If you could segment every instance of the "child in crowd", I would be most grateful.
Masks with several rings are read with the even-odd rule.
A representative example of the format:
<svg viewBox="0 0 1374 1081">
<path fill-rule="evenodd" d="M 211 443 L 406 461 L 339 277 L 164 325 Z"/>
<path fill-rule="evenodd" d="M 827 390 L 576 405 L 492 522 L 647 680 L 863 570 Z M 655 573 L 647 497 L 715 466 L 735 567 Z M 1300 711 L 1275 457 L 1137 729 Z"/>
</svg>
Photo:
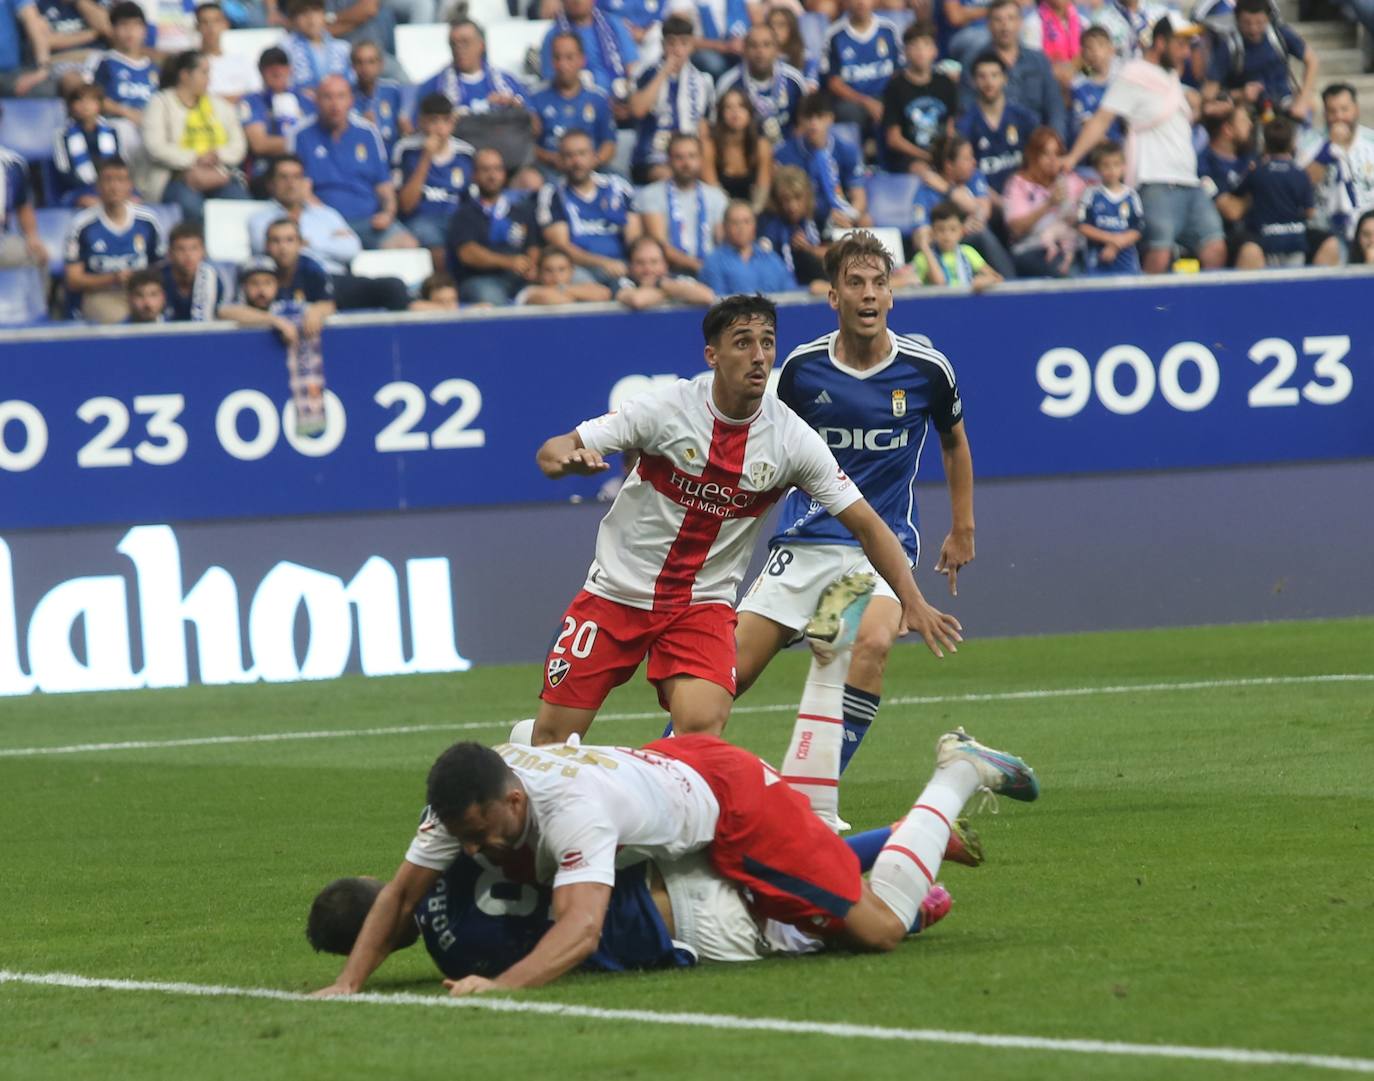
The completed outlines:
<svg viewBox="0 0 1374 1081">
<path fill-rule="evenodd" d="M 961 209 L 949 200 L 937 205 L 930 213 L 931 226 L 919 230 L 917 236 L 918 252 L 912 261 L 911 266 L 919 282 L 926 285 L 967 285 L 977 292 L 1003 281 L 1001 277 L 972 246 L 963 243 L 965 215 Z"/>
<path fill-rule="evenodd" d="M 1238 191 L 1251 197 L 1251 203 L 1246 222 L 1264 252 L 1266 265 L 1272 267 L 1299 267 L 1305 265 L 1307 250 L 1307 223 L 1314 213 L 1315 197 L 1310 179 L 1293 159 L 1295 131 L 1293 123 L 1286 118 L 1277 117 L 1264 125 L 1265 154 L 1259 165 L 1241 184 Z"/>
<path fill-rule="evenodd" d="M 902 36 L 906 65 L 889 80 L 883 94 L 883 120 L 886 169 L 895 172 L 910 172 L 925 175 L 931 170 L 933 142 L 953 131 L 953 123 L 958 110 L 958 88 L 950 78 L 931 69 L 938 56 L 935 27 L 919 22 L 908 26 Z"/>
<path fill-rule="evenodd" d="M 131 0 L 125 0 L 111 7 L 110 13 L 112 49 L 100 55 L 91 70 L 90 81 L 100 87 L 104 95 L 102 110 L 105 116 L 125 119 L 136 126 L 141 123 L 144 110 L 158 88 L 158 72 L 145 47 L 148 28 L 143 8 Z"/>
<path fill-rule="evenodd" d="M 96 84 L 78 83 L 69 88 L 65 96 L 69 120 L 65 127 L 55 133 L 53 162 L 60 205 L 79 208 L 89 207 L 99 203 L 96 187 L 96 163 L 103 158 L 124 158 L 119 138 L 113 126 L 100 115 L 104 91 Z"/>
<path fill-rule="evenodd" d="M 612 297 L 611 290 L 606 286 L 593 282 L 575 283 L 573 279 L 574 271 L 573 264 L 565 252 L 557 248 L 545 247 L 539 259 L 538 270 L 538 283 L 524 288 L 513 298 L 516 305 L 557 305 L 587 302 L 609 301 Z"/>
<path fill-rule="evenodd" d="M 1137 246 L 1142 238 L 1143 210 L 1138 194 L 1124 183 L 1125 159 L 1120 144 L 1105 141 L 1093 154 L 1092 162 L 1101 182 L 1089 188 L 1079 202 L 1079 232 L 1086 240 L 1085 265 L 1090 274 L 1140 274 L 1141 266 Z"/>
<path fill-rule="evenodd" d="M 1070 146 L 1074 142 L 1083 125 L 1099 108 L 1115 70 L 1117 60 L 1110 36 L 1102 27 L 1094 26 L 1083 30 L 1081 41 L 1081 59 L 1083 71 L 1073 79 L 1070 90 Z M 1115 142 L 1123 142 L 1123 130 L 1119 117 L 1108 130 L 1106 137 Z"/>
<path fill-rule="evenodd" d="M 349 43 L 326 32 L 326 12 L 324 0 L 292 0 L 288 10 L 290 33 L 283 44 L 290 60 L 293 87 L 311 96 L 321 80 L 330 75 L 344 76 L 352 86 L 356 81 L 356 74 L 352 68 Z"/>
<path fill-rule="evenodd" d="M 819 92 L 805 96 L 799 104 L 795 134 L 779 145 L 775 158 L 775 166 L 790 165 L 800 167 L 810 178 L 816 202 L 816 218 L 818 225 L 828 224 L 840 228 L 872 225 L 867 213 L 867 192 L 863 182 L 865 173 L 862 151 L 856 146 L 834 136 L 835 105 L 829 96 Z"/>
<path fill-rule="evenodd" d="M 457 311 L 460 307 L 457 284 L 451 275 L 442 272 L 431 275 L 420 284 L 419 297 L 408 304 L 408 311 Z"/>
<path fill-rule="evenodd" d="M 827 246 L 823 242 L 814 217 L 815 197 L 808 176 L 797 166 L 780 166 L 774 174 L 765 211 L 759 218 L 757 232 L 761 241 L 766 241 L 774 252 L 780 255 L 799 283 L 815 291 L 828 291 L 829 284 L 822 264 Z"/>
</svg>

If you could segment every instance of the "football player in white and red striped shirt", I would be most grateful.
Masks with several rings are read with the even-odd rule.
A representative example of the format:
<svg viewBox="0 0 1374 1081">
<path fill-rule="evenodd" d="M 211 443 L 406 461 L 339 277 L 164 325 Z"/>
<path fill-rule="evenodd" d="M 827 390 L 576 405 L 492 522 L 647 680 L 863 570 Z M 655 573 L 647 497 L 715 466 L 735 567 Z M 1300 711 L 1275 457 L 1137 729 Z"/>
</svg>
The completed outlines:
<svg viewBox="0 0 1374 1081">
<path fill-rule="evenodd" d="M 735 599 L 765 513 L 789 487 L 798 486 L 854 535 L 878 572 L 891 585 L 902 607 L 902 632 L 917 631 L 931 647 L 952 648 L 960 639 L 958 621 L 928 605 L 915 586 L 902 545 L 841 469 L 819 435 L 765 388 L 776 356 L 776 308 L 763 296 L 734 296 L 713 305 L 703 321 L 708 372 L 654 392 L 546 442 L 537 455 L 541 470 L 551 478 L 605 471 L 605 454 L 638 450 L 639 461 L 600 527 L 593 564 L 547 657 L 534 743 L 558 742 L 585 733 L 609 691 L 629 679 L 647 655 L 647 673 L 676 728 L 721 732 L 735 693 Z"/>
</svg>

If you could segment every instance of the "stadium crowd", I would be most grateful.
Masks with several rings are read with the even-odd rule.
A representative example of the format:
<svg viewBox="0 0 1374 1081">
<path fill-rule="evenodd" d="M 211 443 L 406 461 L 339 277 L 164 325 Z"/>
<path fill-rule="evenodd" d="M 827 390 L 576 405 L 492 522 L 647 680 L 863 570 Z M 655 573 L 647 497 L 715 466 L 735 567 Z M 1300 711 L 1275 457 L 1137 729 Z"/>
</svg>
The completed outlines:
<svg viewBox="0 0 1374 1081">
<path fill-rule="evenodd" d="M 0 93 L 9 99 L 59 98 L 66 105 L 46 156 L 0 147 L 0 296 L 25 287 L 38 293 L 29 318 L 66 317 L 98 322 L 207 319 L 289 300 L 310 311 L 617 302 L 636 310 L 664 303 L 704 304 L 725 293 L 826 290 L 820 263 L 828 244 L 852 227 L 879 227 L 905 250 L 896 283 L 987 287 L 1005 279 L 1369 262 L 1374 244 L 1374 130 L 1361 126 L 1356 89 L 1334 82 L 1318 93 L 1319 58 L 1266 0 L 1211 0 L 1186 13 L 1146 0 L 881 0 L 667 0 L 540 0 L 515 15 L 553 20 L 519 72 L 491 66 L 482 25 L 437 0 L 228 0 L 193 7 L 198 49 L 158 50 L 159 28 L 133 0 L 0 0 Z M 416 86 L 398 80 L 395 25 L 445 18 L 451 63 Z M 252 60 L 223 46 L 230 27 L 282 27 L 284 37 Z M 410 281 L 352 266 L 362 251 L 406 251 Z M 250 262 L 215 260 L 215 234 L 232 227 Z M 216 220 L 221 201 L 252 200 L 252 213 Z M 277 295 L 243 289 L 244 279 L 268 271 Z"/>
</svg>

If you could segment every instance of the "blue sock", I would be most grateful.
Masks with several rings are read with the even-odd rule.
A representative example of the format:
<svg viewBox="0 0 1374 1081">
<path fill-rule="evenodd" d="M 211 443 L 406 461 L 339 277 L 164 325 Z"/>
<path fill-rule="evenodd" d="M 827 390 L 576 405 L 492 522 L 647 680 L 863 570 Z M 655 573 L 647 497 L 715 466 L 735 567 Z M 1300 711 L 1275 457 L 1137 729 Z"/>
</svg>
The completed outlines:
<svg viewBox="0 0 1374 1081">
<path fill-rule="evenodd" d="M 846 838 L 845 842 L 858 857 L 862 871 L 869 871 L 883 847 L 891 836 L 892 827 L 888 826 L 871 830 Z"/>
<path fill-rule="evenodd" d="M 840 772 L 844 772 L 866 734 L 879 708 L 880 696 L 846 684 L 844 688 L 842 710 L 844 733 L 841 749 Z"/>
</svg>

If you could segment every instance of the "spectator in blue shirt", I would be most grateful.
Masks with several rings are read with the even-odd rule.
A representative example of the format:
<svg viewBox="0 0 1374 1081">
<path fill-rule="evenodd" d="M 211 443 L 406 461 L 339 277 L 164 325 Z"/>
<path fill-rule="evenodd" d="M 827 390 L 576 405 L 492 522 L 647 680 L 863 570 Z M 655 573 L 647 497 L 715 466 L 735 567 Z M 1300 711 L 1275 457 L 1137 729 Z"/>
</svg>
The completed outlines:
<svg viewBox="0 0 1374 1081">
<path fill-rule="evenodd" d="M 141 123 L 144 111 L 159 85 L 158 72 L 145 48 L 148 27 L 143 9 L 132 0 L 125 0 L 112 6 L 109 15 L 114 48 L 101 55 L 92 69 L 91 81 L 102 89 L 104 96 L 103 111 L 106 116 L 125 118 L 135 124 Z"/>
<path fill-rule="evenodd" d="M 575 34 L 583 45 L 586 68 L 595 84 L 615 102 L 625 102 L 630 92 L 633 69 L 638 59 L 638 49 L 626 25 L 619 19 L 597 10 L 592 0 L 563 0 L 562 9 L 544 40 L 541 50 L 541 73 L 546 81 L 554 79 L 553 43 L 556 37 L 565 34 Z"/>
<path fill-rule="evenodd" d="M 586 132 L 593 139 L 597 166 L 604 169 L 613 159 L 616 147 L 616 125 L 608 95 L 599 87 L 587 85 L 583 78 L 585 63 L 582 39 L 574 32 L 558 32 L 547 43 L 551 53 L 553 74 L 550 82 L 531 97 L 530 108 L 536 131 L 535 156 L 546 175 L 552 176 L 558 170 L 558 142 L 567 131 L 577 130 Z"/>
<path fill-rule="evenodd" d="M 64 281 L 69 294 L 80 297 L 81 312 L 88 321 L 100 323 L 121 323 L 128 317 L 127 283 L 134 272 L 145 269 L 165 256 L 165 242 L 156 216 L 144 206 L 131 202 L 133 186 L 127 165 L 118 159 L 102 159 L 97 165 L 97 192 L 101 203 L 80 212 L 73 221 L 66 245 Z"/>
<path fill-rule="evenodd" d="M 0 97 L 51 96 L 57 90 L 50 63 L 49 29 L 33 0 L 0 0 Z M 24 45 L 26 38 L 31 49 L 33 68 L 24 64 Z"/>
<path fill-rule="evenodd" d="M 857 123 L 868 133 L 876 134 L 880 130 L 883 114 L 883 93 L 890 78 L 903 63 L 904 59 L 898 31 L 889 21 L 874 14 L 874 0 L 847 0 L 848 14 L 830 27 L 826 35 L 824 66 L 828 76 L 827 88 L 836 102 L 836 114 L 841 121 Z"/>
<path fill-rule="evenodd" d="M 1007 181 L 1022 164 L 1025 140 L 1037 125 L 1034 115 L 1009 101 L 1006 95 L 1006 65 L 996 53 L 983 53 L 975 62 L 973 73 L 976 96 L 973 106 L 965 110 L 956 122 L 956 131 L 973 145 L 978 167 L 995 193 L 1000 194 Z"/>
<path fill-rule="evenodd" d="M 828 95 L 818 92 L 803 99 L 798 108 L 797 133 L 780 146 L 775 156 L 776 165 L 796 165 L 810 177 L 815 195 L 817 223 L 824 226 L 827 222 L 840 228 L 871 225 L 867 212 L 867 192 L 864 186 L 864 171 L 861 152 L 852 144 L 836 138 L 833 132 L 834 110 Z"/>
<path fill-rule="evenodd" d="M 764 134 L 774 146 L 793 133 L 797 109 L 801 99 L 808 91 L 803 73 L 782 60 L 776 35 L 768 24 L 758 24 L 751 28 L 745 39 L 744 62 L 721 77 L 716 88 L 716 99 L 721 102 L 732 88 L 739 87 L 745 95 Z"/>
<path fill-rule="evenodd" d="M 352 90 L 342 76 L 328 76 L 318 85 L 316 99 L 319 112 L 316 121 L 296 131 L 292 150 L 304 164 L 316 196 L 340 212 L 366 248 L 416 248 L 416 238 L 396 221 L 396 192 L 381 136 L 372 124 L 351 118 Z"/>
<path fill-rule="evenodd" d="M 1202 186 L 1211 198 L 1222 221 L 1227 248 L 1227 266 L 1249 270 L 1264 267 L 1264 253 L 1244 222 L 1248 206 L 1248 198 L 1238 193 L 1242 183 L 1254 168 L 1254 122 L 1247 106 L 1229 105 L 1225 112 L 1213 111 L 1202 120 L 1210 141 L 1197 155 L 1197 167 Z"/>
<path fill-rule="evenodd" d="M 691 63 L 694 40 L 692 24 L 684 17 L 673 15 L 664 20 L 662 27 L 662 60 L 638 74 L 636 91 L 629 98 L 628 111 L 637 123 L 636 141 L 632 157 L 631 176 L 636 184 L 644 184 L 665 178 L 670 172 L 667 162 L 667 146 L 675 133 L 695 134 L 705 142 L 709 138 L 708 117 L 712 112 L 715 98 L 713 81 Z"/>
<path fill-rule="evenodd" d="M 1081 38 L 1081 57 L 1084 70 L 1073 79 L 1070 89 L 1070 126 L 1072 134 L 1070 144 L 1075 140 L 1083 125 L 1099 109 L 1116 66 L 1116 57 L 1109 33 L 1101 26 L 1090 26 L 1083 30 Z M 1107 138 L 1120 143 L 1124 138 L 1124 128 L 1118 117 L 1108 130 Z"/>
<path fill-rule="evenodd" d="M 269 226 L 266 239 L 267 252 L 277 267 L 278 297 L 304 305 L 301 328 L 306 338 L 318 339 L 325 319 L 337 311 L 333 282 L 323 266 L 304 251 L 299 228 L 293 220 L 283 219 Z"/>
<path fill-rule="evenodd" d="M 1214 102 L 1224 90 L 1237 94 L 1263 112 L 1266 104 L 1305 124 L 1311 119 L 1315 102 L 1314 91 L 1320 66 L 1317 55 L 1292 28 L 1286 25 L 1274 26 L 1271 20 L 1268 0 L 1237 0 L 1234 32 L 1216 37 L 1208 64 L 1203 90 L 1204 102 Z M 1291 58 L 1301 60 L 1304 68 L 1303 81 L 1295 94 L 1289 66 Z"/>
<path fill-rule="evenodd" d="M 252 158 L 251 177 L 255 195 L 262 197 L 266 173 L 272 160 L 289 152 L 290 142 L 298 128 L 313 121 L 315 113 L 315 103 L 291 87 L 290 62 L 284 50 L 273 46 L 262 53 L 258 66 L 264 89 L 247 95 L 239 102 L 239 116 Z"/>
<path fill-rule="evenodd" d="M 21 155 L 0 145 L 0 266 L 11 267 L 35 264 L 47 268 L 49 255 L 39 235 L 28 178 L 28 163 Z M 19 225 L 18 235 L 11 230 L 12 222 Z"/>
<path fill-rule="evenodd" d="M 1044 53 L 1021 45 L 1022 18 L 1018 0 L 993 0 L 988 9 L 988 25 L 992 41 L 990 52 L 1002 61 L 1006 75 L 1005 95 L 1008 101 L 1030 113 L 1034 120 L 1032 127 L 1045 126 L 1052 128 L 1065 141 L 1068 136 L 1068 123 L 1063 91 L 1055 77 L 1052 65 Z M 965 112 L 969 111 L 977 93 L 972 77 L 979 64 L 975 60 L 973 72 L 965 68 L 964 84 Z"/>
<path fill-rule="evenodd" d="M 1137 246 L 1142 238 L 1143 210 L 1138 194 L 1124 183 L 1125 157 L 1119 144 L 1109 141 L 1099 145 L 1091 160 L 1100 178 L 1100 183 L 1088 188 L 1081 197 L 1079 205 L 1079 231 L 1085 240 L 1085 262 L 1089 273 L 1099 275 L 1140 274 L 1141 266 Z"/>
<path fill-rule="evenodd" d="M 166 318 L 173 322 L 187 321 L 194 322 L 210 321 L 216 319 L 219 306 L 227 299 L 226 286 L 217 269 L 206 258 L 204 237 L 201 227 L 193 222 L 181 222 L 171 230 L 167 260 L 159 275 L 164 294 Z"/>
<path fill-rule="evenodd" d="M 727 209 L 724 224 L 724 242 L 706 257 L 700 279 L 718 296 L 793 291 L 799 288 L 796 279 L 778 254 L 758 243 L 756 235 L 757 223 L 753 209 L 744 201 L 733 201 Z"/>
<path fill-rule="evenodd" d="M 450 265 L 458 284 L 462 303 L 508 304 L 519 291 L 536 278 L 535 265 L 528 253 L 532 245 L 532 226 L 528 204 L 522 203 L 506 191 L 507 173 L 500 151 L 485 147 L 474 154 L 474 182 L 466 198 L 450 221 L 447 243 Z"/>
<path fill-rule="evenodd" d="M 449 221 L 473 178 L 473 146 L 454 137 L 455 118 L 452 104 L 442 94 L 431 94 L 421 101 L 419 107 L 419 132 L 398 142 L 393 154 L 394 181 L 402 220 L 421 245 L 434 251 L 437 266 L 443 263 L 442 251 Z"/>
<path fill-rule="evenodd" d="M 59 203 L 64 206 L 83 208 L 94 205 L 99 201 L 96 192 L 96 164 L 101 158 L 124 157 L 117 132 L 100 114 L 104 93 L 100 87 L 87 83 L 78 83 L 69 88 L 66 98 L 69 119 L 67 124 L 54 134 L 53 164 Z"/>
<path fill-rule="evenodd" d="M 561 142 L 561 181 L 545 185 L 539 192 L 536 219 L 547 244 L 564 250 L 577 268 L 577 280 L 594 280 L 609 286 L 625 275 L 628 247 L 643 233 L 640 215 L 633 209 L 634 189 L 621 177 L 595 172 L 592 141 L 584 132 L 566 132 Z"/>
<path fill-rule="evenodd" d="M 353 46 L 351 53 L 355 84 L 354 110 L 379 129 L 388 152 L 392 152 L 396 143 L 402 136 L 411 134 L 413 128 L 408 118 L 403 115 L 401 85 L 396 80 L 382 77 L 384 61 L 380 48 L 372 41 L 363 41 Z"/>
<path fill-rule="evenodd" d="M 946 44 L 947 53 L 961 64 L 962 68 L 967 69 L 974 59 L 988 48 L 991 42 L 991 36 L 987 24 L 987 0 L 941 0 L 944 23 L 951 31 Z"/>
<path fill-rule="evenodd" d="M 718 80 L 723 74 L 737 63 L 744 50 L 743 41 L 752 23 L 748 2 L 744 0 L 680 0 L 669 5 L 675 14 L 690 11 L 696 30 L 695 50 L 691 57 L 692 64 L 714 80 Z"/>
<path fill-rule="evenodd" d="M 1310 179 L 1293 158 L 1294 128 L 1289 120 L 1279 117 L 1264 125 L 1265 155 L 1258 166 L 1241 183 L 1237 193 L 1250 196 L 1251 204 L 1246 219 L 1247 226 L 1265 253 L 1266 265 L 1272 267 L 1300 267 L 1306 263 L 1308 221 L 1314 214 L 1315 196 Z"/>
<path fill-rule="evenodd" d="M 291 31 L 285 40 L 284 47 L 290 59 L 293 86 L 307 93 L 313 92 L 324 78 L 333 75 L 342 76 L 351 83 L 355 77 L 350 62 L 350 49 L 347 42 L 336 38 L 326 30 L 326 14 L 324 0 L 292 0 L 287 10 Z"/>
<path fill-rule="evenodd" d="M 454 105 L 460 117 L 469 114 L 479 115 L 505 109 L 526 109 L 528 104 L 526 95 L 518 80 L 512 74 L 492 68 L 486 60 L 484 32 L 471 19 L 461 18 L 450 23 L 449 35 L 452 63 L 419 86 L 419 98 L 438 92 L 444 94 Z"/>
</svg>

